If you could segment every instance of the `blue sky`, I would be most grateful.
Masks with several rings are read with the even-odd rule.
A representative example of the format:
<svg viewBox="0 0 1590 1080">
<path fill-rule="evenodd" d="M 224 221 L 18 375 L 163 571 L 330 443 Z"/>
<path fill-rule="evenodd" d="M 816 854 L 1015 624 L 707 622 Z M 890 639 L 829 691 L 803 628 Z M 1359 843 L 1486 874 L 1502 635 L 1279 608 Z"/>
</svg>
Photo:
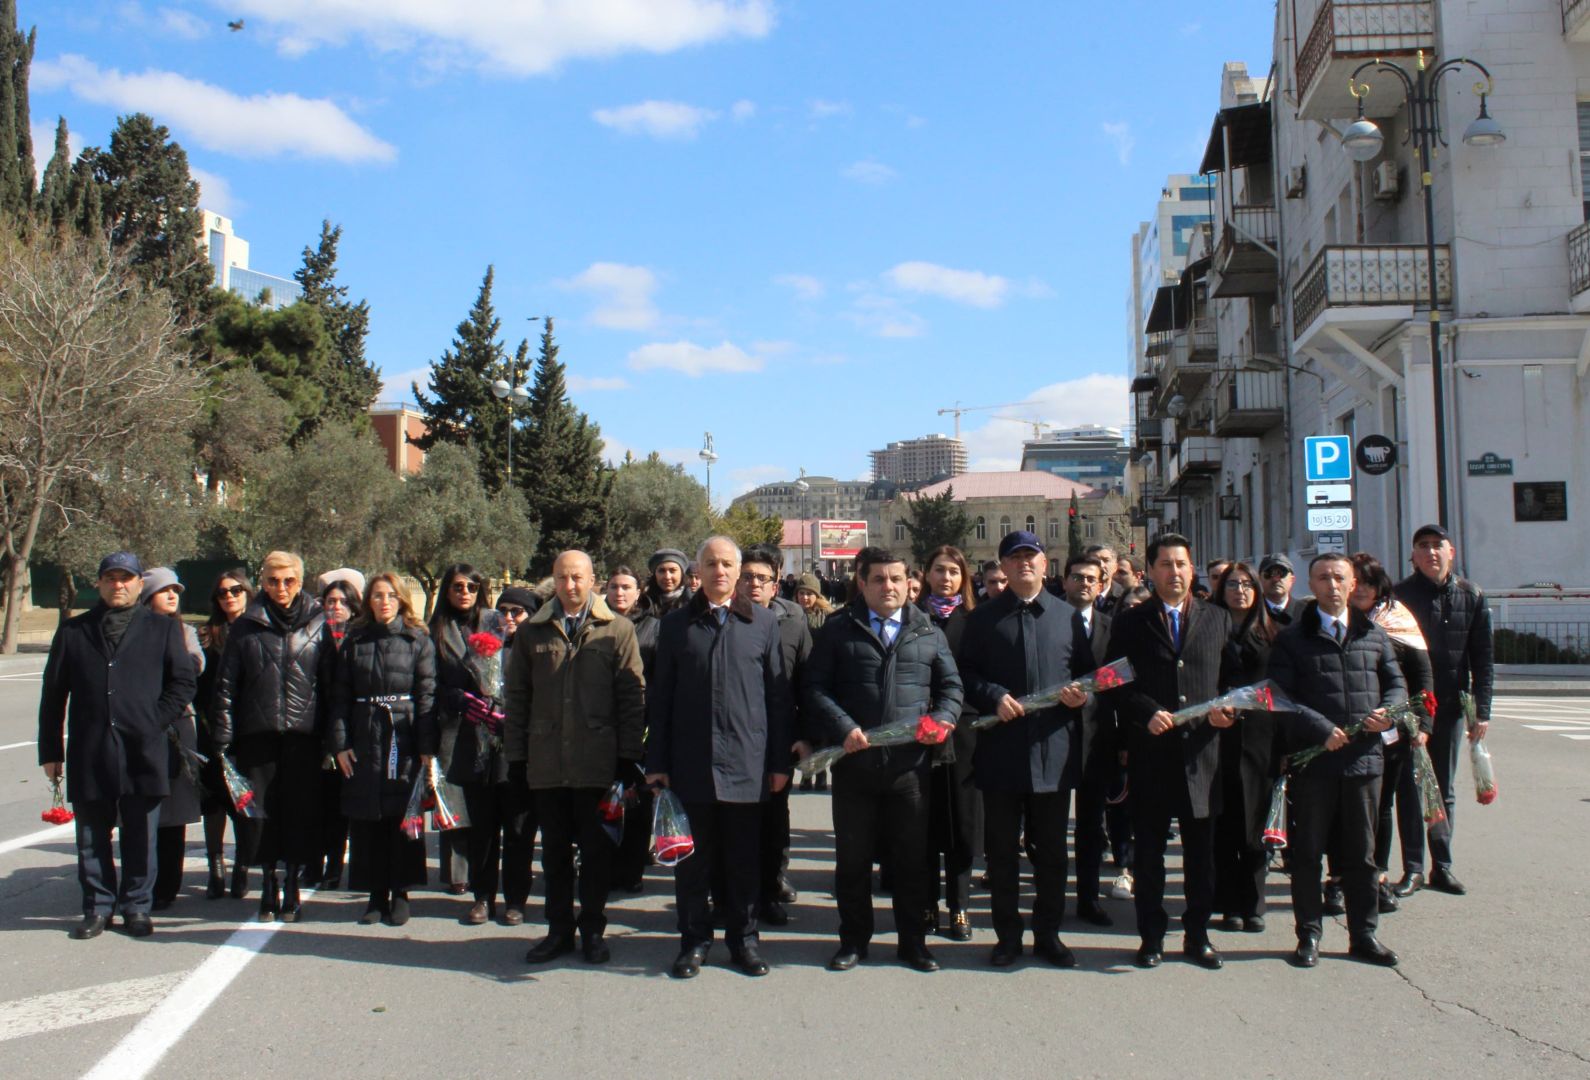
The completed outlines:
<svg viewBox="0 0 1590 1080">
<path fill-rule="evenodd" d="M 1055 0 L 977 5 L 895 0 L 104 0 L 21 0 L 20 23 L 39 28 L 31 104 L 42 157 L 57 115 L 66 116 L 76 144 L 103 145 L 118 114 L 148 111 L 186 148 L 209 207 L 232 217 L 258 271 L 289 275 L 325 217 L 344 226 L 340 279 L 373 307 L 369 349 L 395 399 L 448 346 L 490 263 L 509 347 L 538 331 L 526 319 L 551 313 L 577 403 L 600 423 L 611 447 L 691 462 L 710 428 L 720 457 L 712 484 L 717 498 L 797 472 L 865 477 L 869 448 L 953 426 L 940 407 L 1038 401 L 1003 412 L 1061 424 L 1124 420 L 1128 241 L 1169 173 L 1196 168 L 1216 105 L 1222 61 L 1241 60 L 1262 75 L 1271 52 L 1272 5 L 1242 2 L 1077 4 Z M 1014 468 L 1027 427 L 977 412 L 962 419 L 974 468 Z"/>
</svg>

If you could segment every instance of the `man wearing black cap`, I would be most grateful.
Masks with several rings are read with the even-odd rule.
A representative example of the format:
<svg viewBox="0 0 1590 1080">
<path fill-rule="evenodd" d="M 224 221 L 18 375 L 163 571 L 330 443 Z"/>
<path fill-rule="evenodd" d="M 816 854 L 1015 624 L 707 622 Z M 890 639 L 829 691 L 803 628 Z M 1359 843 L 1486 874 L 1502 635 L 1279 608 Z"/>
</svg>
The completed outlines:
<svg viewBox="0 0 1590 1080">
<path fill-rule="evenodd" d="M 1295 580 L 1295 570 L 1288 556 L 1283 553 L 1274 553 L 1263 556 L 1260 563 L 1260 575 L 1264 601 L 1272 618 L 1281 626 L 1291 625 L 1309 602 L 1301 598 L 1293 599 L 1292 590 Z"/>
<path fill-rule="evenodd" d="M 1483 738 L 1488 727 L 1494 678 L 1491 618 L 1483 593 L 1476 584 L 1454 573 L 1455 548 L 1447 531 L 1440 524 L 1427 524 L 1414 532 L 1412 561 L 1415 571 L 1394 587 L 1394 596 L 1411 610 L 1424 636 L 1434 676 L 1437 713 L 1428 746 L 1445 806 L 1446 819 L 1429 830 L 1429 848 L 1433 867 L 1428 881 L 1429 887 L 1458 896 L 1467 891 L 1452 871 L 1452 838 L 1456 797 L 1453 785 L 1463 738 L 1459 692 L 1468 690 L 1474 697 L 1478 722 L 1468 736 L 1472 740 Z M 1409 871 L 1393 889 L 1403 898 L 1420 889 L 1422 875 Z"/>
<path fill-rule="evenodd" d="M 1064 909 L 1067 825 L 1070 794 L 1080 778 L 1082 749 L 1081 710 L 1088 696 L 1069 685 L 1056 706 L 1028 711 L 1017 698 L 1067 683 L 1093 669 L 1092 653 L 1076 627 L 1074 607 L 1044 589 L 1047 562 L 1041 540 L 1032 532 L 1016 531 L 1005 536 L 999 545 L 1000 565 L 1009 587 L 968 615 L 957 658 L 968 703 L 982 714 L 997 714 L 1002 722 L 980 733 L 974 760 L 974 779 L 984 798 L 986 860 L 992 895 L 992 917 L 998 940 L 989 960 L 996 967 L 1010 966 L 1022 953 L 1025 926 L 1020 911 L 1019 856 L 1023 824 L 1033 859 L 1036 894 L 1032 915 L 1035 954 L 1060 967 L 1075 967 L 1075 957 L 1057 936 Z"/>
<path fill-rule="evenodd" d="M 39 717 L 39 761 L 51 782 L 67 777 L 67 796 L 75 812 L 79 878 L 83 893 L 83 922 L 71 932 L 75 939 L 99 936 L 119 909 L 129 935 L 146 938 L 153 930 L 150 919 L 159 804 L 170 791 L 168 734 L 196 695 L 196 675 L 178 619 L 158 617 L 140 603 L 142 565 L 134 554 L 118 551 L 101 561 L 97 584 L 101 603 L 65 623 L 54 637 L 44 675 Z M 119 825 L 122 866 L 119 883 L 111 833 Z"/>
</svg>

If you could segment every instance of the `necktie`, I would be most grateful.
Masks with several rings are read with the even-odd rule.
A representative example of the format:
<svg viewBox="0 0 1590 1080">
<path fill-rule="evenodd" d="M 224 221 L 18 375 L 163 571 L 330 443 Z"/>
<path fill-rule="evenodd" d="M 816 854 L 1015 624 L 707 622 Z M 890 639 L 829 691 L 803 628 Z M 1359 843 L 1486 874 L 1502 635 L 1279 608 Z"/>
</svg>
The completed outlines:
<svg viewBox="0 0 1590 1080">
<path fill-rule="evenodd" d="M 714 609 L 714 613 L 718 627 L 722 627 L 725 624 L 728 611 L 727 605 Z"/>
<path fill-rule="evenodd" d="M 1339 620 L 1333 621 L 1332 631 L 1332 635 L 1337 643 L 1340 644 L 1344 641 L 1344 624 Z"/>
<path fill-rule="evenodd" d="M 891 645 L 894 637 L 894 624 L 891 620 L 887 620 L 874 616 L 878 636 L 886 648 Z"/>
<path fill-rule="evenodd" d="M 1174 649 L 1179 653 L 1181 645 L 1179 621 L 1180 617 L 1180 613 L 1178 609 L 1169 609 L 1168 613 L 1170 624 L 1171 637 Z"/>
<path fill-rule="evenodd" d="M 576 634 L 579 627 L 580 621 L 579 616 L 566 616 L 564 621 L 567 636 L 572 641 Z"/>
<path fill-rule="evenodd" d="M 1083 630 L 1085 639 L 1091 640 L 1091 620 L 1084 616 L 1082 620 Z"/>
</svg>

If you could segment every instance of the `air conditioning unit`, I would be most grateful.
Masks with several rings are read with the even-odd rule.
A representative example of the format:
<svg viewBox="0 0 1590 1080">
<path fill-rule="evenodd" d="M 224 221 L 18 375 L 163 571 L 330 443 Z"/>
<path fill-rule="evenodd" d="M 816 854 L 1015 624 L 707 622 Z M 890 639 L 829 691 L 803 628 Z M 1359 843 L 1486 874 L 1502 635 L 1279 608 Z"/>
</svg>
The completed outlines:
<svg viewBox="0 0 1590 1080">
<path fill-rule="evenodd" d="M 1371 180 L 1371 194 L 1374 199 L 1380 201 L 1395 202 L 1400 196 L 1400 170 L 1394 161 L 1384 161 L 1375 166 Z"/>
<path fill-rule="evenodd" d="M 1306 191 L 1307 173 L 1306 163 L 1301 163 L 1291 168 L 1288 173 L 1286 184 L 1286 198 L 1294 199 L 1303 197 Z"/>
</svg>

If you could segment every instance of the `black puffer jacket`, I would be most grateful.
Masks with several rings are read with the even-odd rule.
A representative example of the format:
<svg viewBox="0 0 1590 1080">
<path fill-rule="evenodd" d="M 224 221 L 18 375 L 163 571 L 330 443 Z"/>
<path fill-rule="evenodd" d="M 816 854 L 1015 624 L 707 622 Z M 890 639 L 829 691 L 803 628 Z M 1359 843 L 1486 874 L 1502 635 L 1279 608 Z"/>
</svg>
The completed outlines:
<svg viewBox="0 0 1590 1080">
<path fill-rule="evenodd" d="M 356 757 L 352 775 L 342 783 L 342 810 L 349 818 L 368 821 L 402 814 L 419 769 L 419 755 L 435 755 L 440 737 L 436 712 L 436 654 L 434 644 L 424 628 L 371 622 L 351 627 L 340 649 L 335 651 L 328 691 L 325 751 L 333 755 L 352 749 Z"/>
<path fill-rule="evenodd" d="M 1451 573 L 1444 584 L 1437 584 L 1417 570 L 1394 587 L 1394 596 L 1411 610 L 1421 629 L 1428 647 L 1437 701 L 1437 723 L 1457 721 L 1461 716 L 1458 691 L 1469 690 L 1474 697 L 1479 720 L 1489 721 L 1494 681 L 1494 673 L 1491 617 L 1482 591 L 1474 583 Z"/>
<path fill-rule="evenodd" d="M 318 601 L 302 593 L 295 603 L 291 629 L 285 633 L 273 623 L 262 595 L 255 597 L 241 616 L 231 624 L 216 681 L 211 713 L 211 737 L 217 752 L 224 752 L 237 738 L 259 734 L 315 734 L 321 729 L 323 708 L 319 687 L 329 668 L 329 656 L 334 651 Z"/>
<path fill-rule="evenodd" d="M 816 637 L 805 671 L 805 731 L 817 745 L 840 745 L 853 728 L 866 730 L 927 715 L 944 724 L 958 724 L 963 700 L 962 682 L 945 637 L 922 610 L 911 605 L 901 609 L 901 627 L 892 646 L 886 649 L 872 627 L 869 609 L 859 601 L 830 616 Z M 929 765 L 932 749 L 919 743 L 904 746 L 877 748 L 842 758 L 833 768 L 836 783 L 851 771 L 874 770 L 895 774 Z"/>
<path fill-rule="evenodd" d="M 1378 708 L 1385 708 L 1407 701 L 1407 688 L 1388 635 L 1360 612 L 1349 609 L 1346 641 L 1339 643 L 1323 629 L 1316 602 L 1310 601 L 1296 621 L 1277 636 L 1268 660 L 1268 676 L 1300 708 L 1297 713 L 1282 719 L 1288 753 L 1326 741 L 1334 727 L 1346 728 Z M 1377 776 L 1383 773 L 1382 735 L 1364 730 L 1337 751 L 1326 753 L 1306 766 L 1310 775 Z"/>
</svg>

